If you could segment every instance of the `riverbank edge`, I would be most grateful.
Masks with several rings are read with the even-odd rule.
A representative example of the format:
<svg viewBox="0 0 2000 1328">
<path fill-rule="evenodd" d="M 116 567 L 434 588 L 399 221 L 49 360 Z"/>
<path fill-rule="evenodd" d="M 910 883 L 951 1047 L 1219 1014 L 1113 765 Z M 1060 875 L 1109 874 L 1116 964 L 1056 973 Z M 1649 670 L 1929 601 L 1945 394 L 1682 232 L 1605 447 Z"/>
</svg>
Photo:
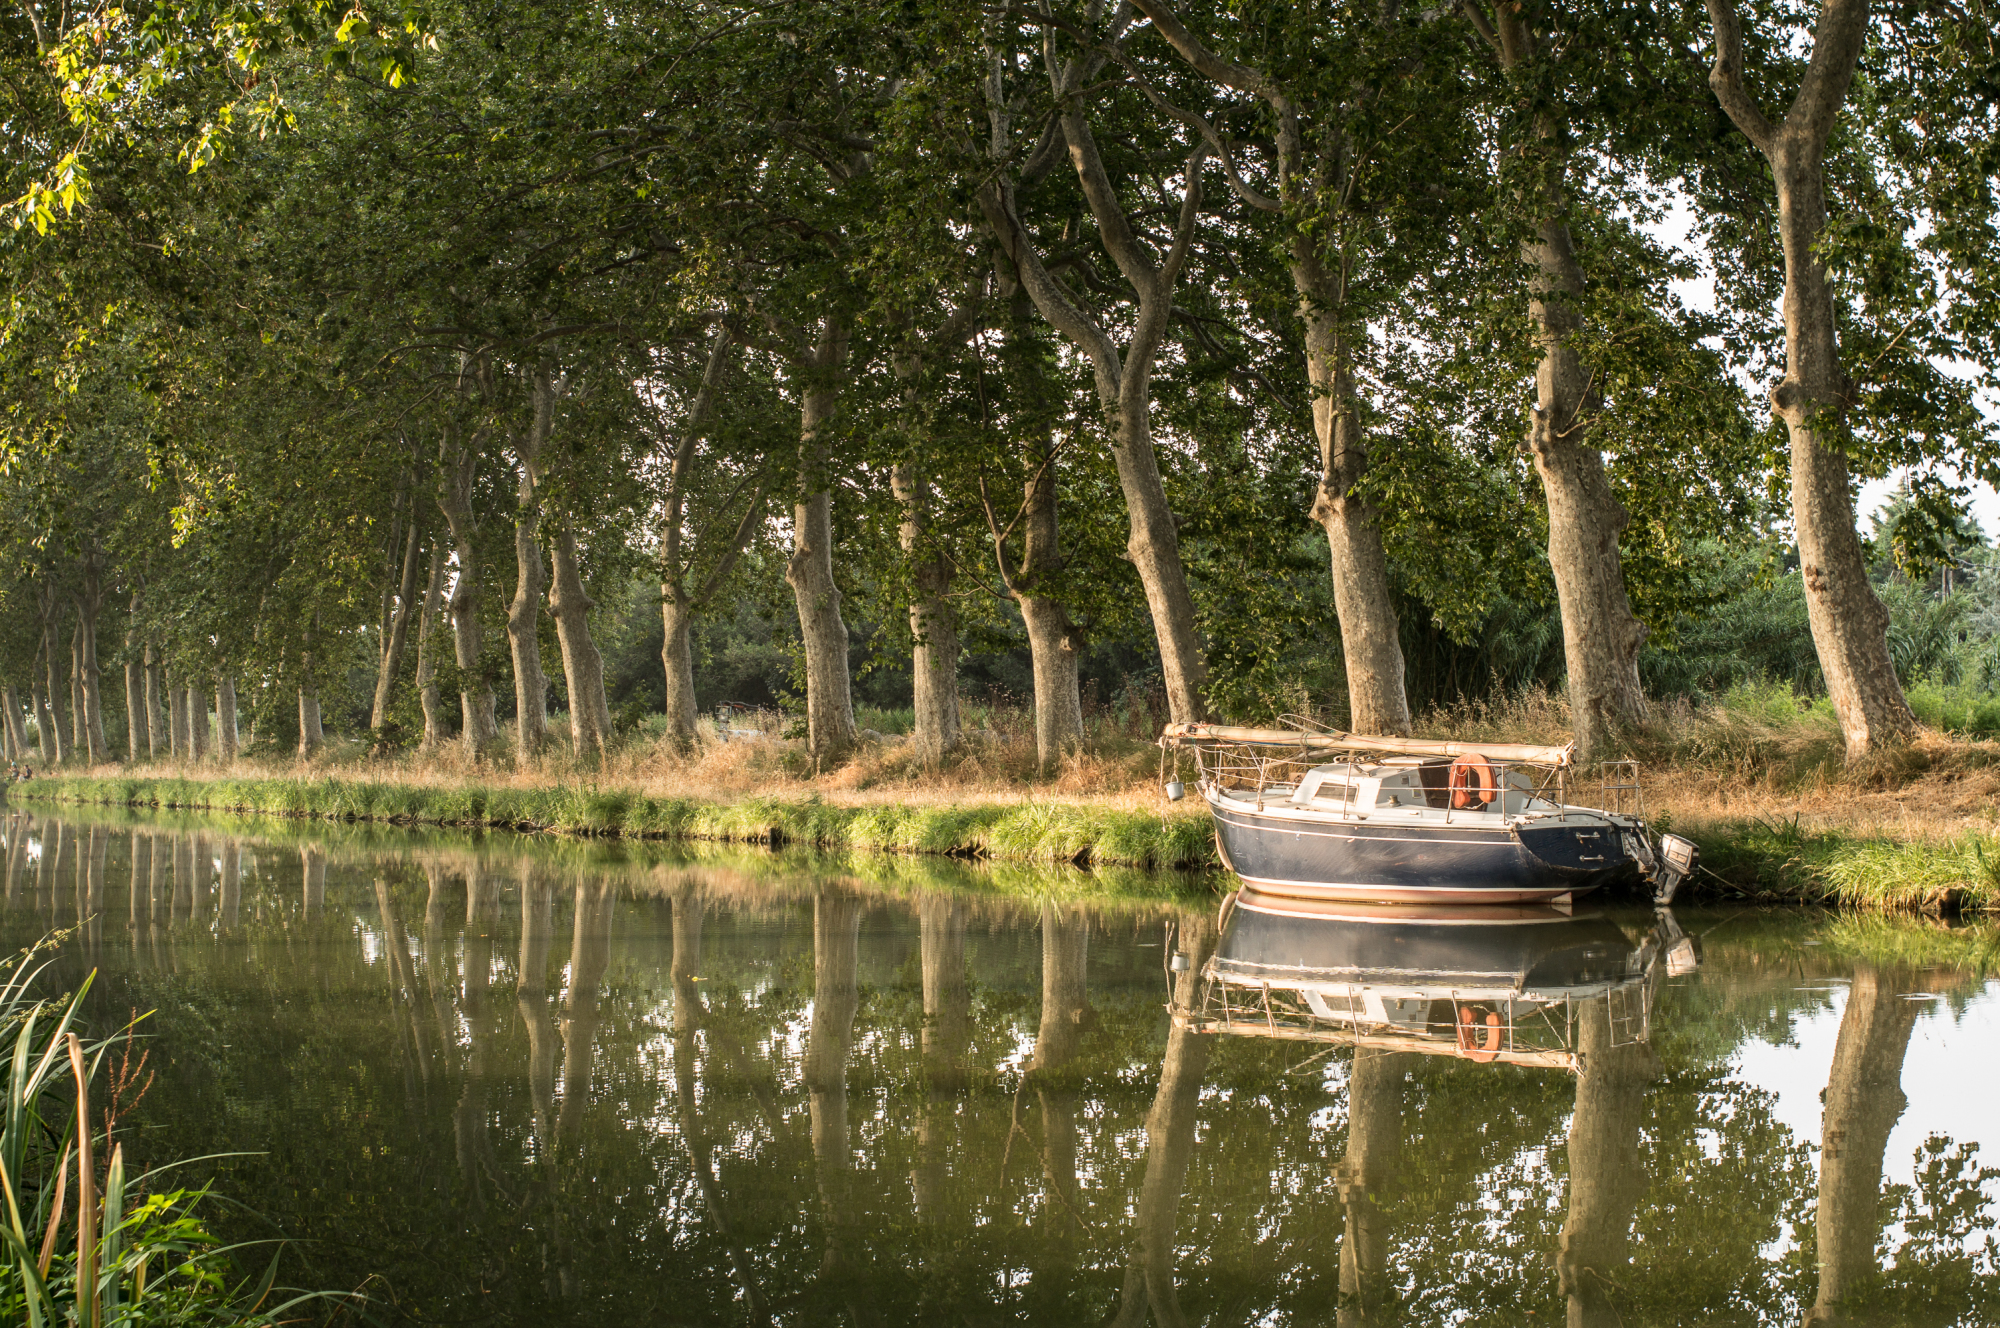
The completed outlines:
<svg viewBox="0 0 2000 1328">
<path fill-rule="evenodd" d="M 60 775 L 14 784 L 13 800 L 261 815 L 276 817 L 560 834 L 580 837 L 689 840 L 1036 863 L 1207 871 L 1222 872 L 1205 812 L 1152 812 L 1061 802 L 839 806 L 812 794 L 796 798 L 761 796 L 731 802 L 651 797 L 626 789 L 579 786 L 531 788 L 410 784 L 331 778 L 218 778 Z M 1829 905 L 1948 915 L 2000 909 L 2000 838 L 1969 828 L 1951 840 L 1913 842 L 1801 828 L 1798 822 L 1754 819 L 1673 826 L 1700 846 L 1703 866 L 1683 887 L 1683 898 Z"/>
<path fill-rule="evenodd" d="M 913 806 L 890 803 L 844 807 L 811 795 L 799 798 L 755 797 L 732 802 L 650 797 L 629 790 L 585 787 L 493 788 L 477 785 L 414 785 L 342 779 L 50 776 L 11 785 L 11 800 L 236 813 L 294 818 L 561 834 L 581 837 L 690 840 L 1043 863 L 1219 871 L 1209 817 L 1180 811 L 1159 814 L 1060 802 Z"/>
</svg>

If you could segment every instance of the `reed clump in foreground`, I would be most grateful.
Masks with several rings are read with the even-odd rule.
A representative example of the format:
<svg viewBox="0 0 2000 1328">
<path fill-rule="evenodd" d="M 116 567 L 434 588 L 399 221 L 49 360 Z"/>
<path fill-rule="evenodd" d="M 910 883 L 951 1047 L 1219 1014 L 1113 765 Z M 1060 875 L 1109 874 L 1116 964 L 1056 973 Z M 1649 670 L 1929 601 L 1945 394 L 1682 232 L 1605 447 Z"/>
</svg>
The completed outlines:
<svg viewBox="0 0 2000 1328">
<path fill-rule="evenodd" d="M 280 1257 L 267 1246 L 262 1277 L 238 1276 L 234 1264 L 250 1247 L 226 1246 L 211 1233 L 200 1213 L 209 1191 L 164 1184 L 167 1168 L 130 1169 L 115 1125 L 145 1091 L 144 1055 L 135 1056 L 130 1029 L 109 1040 L 82 1037 L 80 1010 L 89 982 L 67 997 L 47 998 L 37 988 L 48 968 L 41 956 L 60 936 L 0 960 L 0 1034 L 7 1038 L 6 1109 L 0 1113 L 0 1323 L 42 1328 L 55 1325 L 266 1328 L 293 1321 L 307 1305 L 323 1308 L 355 1298 L 319 1293 L 280 1293 L 275 1289 Z"/>
</svg>

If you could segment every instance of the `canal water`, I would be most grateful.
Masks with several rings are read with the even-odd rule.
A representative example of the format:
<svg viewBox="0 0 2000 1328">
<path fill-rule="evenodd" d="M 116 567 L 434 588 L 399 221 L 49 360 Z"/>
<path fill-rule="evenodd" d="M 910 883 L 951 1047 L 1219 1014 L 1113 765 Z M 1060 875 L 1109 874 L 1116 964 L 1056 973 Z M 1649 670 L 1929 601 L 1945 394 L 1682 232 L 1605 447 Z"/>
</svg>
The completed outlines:
<svg viewBox="0 0 2000 1328">
<path fill-rule="evenodd" d="M 70 928 L 51 981 L 72 988 L 95 969 L 89 1018 L 104 1033 L 140 1012 L 150 1085 L 129 1115 L 128 1152 L 149 1165 L 186 1157 L 232 1201 L 210 1214 L 231 1239 L 287 1238 L 286 1282 L 363 1290 L 383 1323 L 548 1324 L 1989 1324 L 2000 1322 L 2000 929 L 1794 910 L 1593 908 L 1536 917 L 1286 919 L 1237 906 L 1224 922 L 1209 885 L 903 859 L 840 859 L 292 823 L 4 812 L 6 945 Z M 1355 992 L 1301 995 L 1272 980 L 1289 953 L 1376 970 Z"/>
</svg>

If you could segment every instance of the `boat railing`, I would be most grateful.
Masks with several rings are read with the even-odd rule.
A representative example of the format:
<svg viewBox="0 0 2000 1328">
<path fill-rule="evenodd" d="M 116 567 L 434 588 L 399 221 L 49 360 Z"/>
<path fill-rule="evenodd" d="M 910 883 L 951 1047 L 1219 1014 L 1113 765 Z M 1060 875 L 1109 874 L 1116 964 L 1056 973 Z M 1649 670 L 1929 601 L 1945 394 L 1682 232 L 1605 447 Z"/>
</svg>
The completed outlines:
<svg viewBox="0 0 2000 1328">
<path fill-rule="evenodd" d="M 1442 986 L 1424 993 L 1432 1008 L 1422 1025 L 1392 1021 L 1379 1014 L 1380 998 L 1372 1009 L 1367 987 L 1324 983 L 1308 990 L 1216 973 L 1213 962 L 1204 970 L 1200 996 L 1192 1008 L 1172 1007 L 1174 1024 L 1190 1031 L 1449 1057 L 1474 1061 L 1577 1071 L 1581 1068 L 1580 1027 L 1588 1005 L 1602 1000 L 1612 1047 L 1640 1043 L 1649 1039 L 1655 982 L 1650 973 L 1587 994 L 1545 997 Z"/>
<path fill-rule="evenodd" d="M 1429 805 L 1445 811 L 1447 824 L 1467 813 L 1489 814 L 1497 809 L 1504 813 L 1525 811 L 1530 802 L 1541 803 L 1563 817 L 1571 801 L 1573 767 L 1563 762 L 1494 759 L 1482 756 L 1495 781 L 1489 797 L 1483 796 L 1472 778 L 1455 787 L 1449 778 L 1450 760 L 1439 756 L 1430 763 L 1442 772 L 1435 784 L 1418 780 Z M 1276 793 L 1289 800 L 1312 770 L 1328 764 L 1331 753 L 1259 743 L 1210 742 L 1184 745 L 1192 755 L 1201 783 L 1227 796 L 1255 803 L 1260 811 Z M 1356 807 L 1357 781 L 1321 785 L 1318 798 L 1336 800 L 1340 811 L 1373 812 L 1373 807 Z M 1351 759 L 1356 766 L 1379 754 L 1356 752 Z"/>
</svg>

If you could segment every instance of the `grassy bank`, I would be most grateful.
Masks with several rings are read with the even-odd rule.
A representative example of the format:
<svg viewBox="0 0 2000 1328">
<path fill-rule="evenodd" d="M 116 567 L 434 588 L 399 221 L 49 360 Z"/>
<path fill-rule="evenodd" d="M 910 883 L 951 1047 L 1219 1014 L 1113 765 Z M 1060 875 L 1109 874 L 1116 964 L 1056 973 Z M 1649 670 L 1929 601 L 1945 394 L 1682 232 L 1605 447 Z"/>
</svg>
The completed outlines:
<svg viewBox="0 0 2000 1328">
<path fill-rule="evenodd" d="M 1114 807 L 1062 802 L 838 805 L 813 794 L 802 797 L 761 796 L 725 803 L 682 797 L 656 797 L 618 788 L 563 786 L 536 787 L 389 783 L 339 778 L 158 778 L 78 775 L 40 778 L 11 787 L 13 800 L 188 809 L 308 818 L 557 832 L 571 835 L 710 840 L 853 850 L 1150 868 L 1205 867 L 1215 862 L 1206 812 L 1151 813 Z"/>
<path fill-rule="evenodd" d="M 1198 808 L 1151 810 L 1084 802 L 1010 800 L 962 803 L 832 802 L 813 792 L 801 796 L 759 795 L 723 802 L 605 787 L 386 782 L 336 778 L 76 776 L 45 777 L 11 787 L 16 801 L 178 809 L 308 819 L 547 832 L 576 836 L 718 841 L 881 853 L 949 855 L 956 858 L 1152 869 L 1218 869 L 1208 817 Z M 1801 817 L 1677 818 L 1661 818 L 1702 847 L 1703 869 L 1683 887 L 1685 897 L 1811 903 L 1937 913 L 2000 909 L 2000 836 L 1961 824 L 1951 833 L 1899 837 L 1877 830 L 1830 828 Z"/>
</svg>

